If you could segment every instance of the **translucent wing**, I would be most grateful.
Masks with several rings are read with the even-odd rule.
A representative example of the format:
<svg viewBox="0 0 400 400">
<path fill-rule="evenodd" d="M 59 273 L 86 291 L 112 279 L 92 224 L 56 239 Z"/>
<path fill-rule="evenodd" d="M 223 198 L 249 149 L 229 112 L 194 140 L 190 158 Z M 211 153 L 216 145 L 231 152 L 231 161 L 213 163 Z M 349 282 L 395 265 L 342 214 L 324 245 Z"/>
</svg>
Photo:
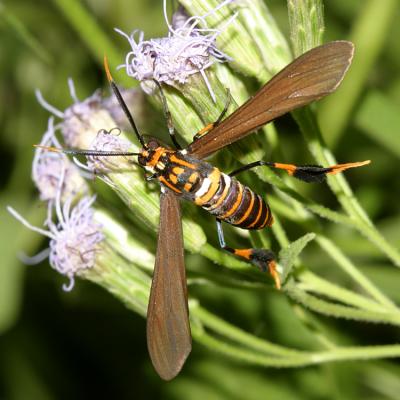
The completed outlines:
<svg viewBox="0 0 400 400">
<path fill-rule="evenodd" d="M 171 192 L 161 193 L 160 202 L 160 219 L 157 252 L 147 315 L 147 343 L 152 363 L 160 377 L 166 380 L 170 380 L 178 374 L 191 350 L 191 337 L 188 312 L 186 279 L 185 272 L 181 216 L 179 199 Z"/>
<path fill-rule="evenodd" d="M 224 147 L 244 137 L 268 122 L 290 111 L 310 103 L 323 97 L 332 92 L 338 87 L 351 63 L 354 50 L 353 43 L 346 41 L 335 41 L 312 49 L 295 60 L 276 75 L 252 97 L 232 114 L 208 133 L 192 143 L 187 149 L 188 153 L 198 158 L 203 158 Z"/>
</svg>

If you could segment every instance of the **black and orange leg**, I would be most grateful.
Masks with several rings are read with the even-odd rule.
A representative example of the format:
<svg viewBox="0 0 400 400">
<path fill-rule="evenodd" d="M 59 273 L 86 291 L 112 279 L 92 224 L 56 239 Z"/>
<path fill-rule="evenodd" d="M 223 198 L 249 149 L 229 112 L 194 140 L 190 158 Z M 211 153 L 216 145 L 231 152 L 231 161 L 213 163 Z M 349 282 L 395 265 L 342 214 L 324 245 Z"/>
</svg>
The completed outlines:
<svg viewBox="0 0 400 400">
<path fill-rule="evenodd" d="M 230 105 L 232 97 L 231 96 L 230 91 L 231 90 L 227 89 L 227 99 L 224 108 L 219 116 L 216 121 L 207 125 L 200 130 L 194 135 L 193 140 L 194 141 L 198 140 L 200 138 L 205 135 L 222 121 Z"/>
<path fill-rule="evenodd" d="M 313 165 L 306 165 L 300 166 L 292 164 L 288 164 L 259 161 L 243 166 L 231 172 L 229 175 L 233 176 L 253 168 L 260 166 L 267 166 L 273 168 L 285 170 L 290 175 L 305 182 L 314 182 L 319 183 L 325 180 L 327 175 L 331 175 L 353 168 L 369 164 L 369 159 L 368 161 L 340 164 L 328 167 L 324 167 Z M 276 264 L 274 255 L 272 251 L 264 249 L 235 249 L 227 246 L 224 237 L 221 220 L 216 220 L 219 241 L 221 248 L 254 264 L 264 271 L 268 269 L 273 278 L 278 289 L 281 287 L 279 275 L 276 269 Z"/>
<path fill-rule="evenodd" d="M 251 248 L 245 249 L 235 249 L 227 246 L 225 240 L 222 227 L 222 222 L 218 219 L 216 220 L 219 243 L 222 249 L 227 251 L 243 259 L 252 263 L 258 267 L 261 271 L 265 272 L 268 270 L 274 280 L 276 288 L 279 289 L 281 288 L 281 283 L 280 278 L 278 273 L 274 254 L 271 250 Z"/>
<path fill-rule="evenodd" d="M 167 101 L 161 85 L 158 81 L 154 79 L 153 81 L 157 86 L 160 92 L 160 96 L 163 108 L 164 115 L 166 119 L 168 128 L 169 134 L 173 143 L 177 150 L 182 150 L 182 148 L 178 141 L 177 142 L 176 134 L 172 119 L 171 113 L 170 113 Z"/>
<path fill-rule="evenodd" d="M 267 166 L 271 168 L 284 170 L 291 176 L 308 183 L 320 183 L 324 181 L 327 175 L 333 175 L 351 168 L 355 168 L 369 164 L 370 160 L 358 162 L 339 164 L 328 167 L 324 167 L 316 165 L 299 165 L 268 162 L 260 160 L 241 167 L 228 174 L 232 176 L 258 166 Z"/>
</svg>

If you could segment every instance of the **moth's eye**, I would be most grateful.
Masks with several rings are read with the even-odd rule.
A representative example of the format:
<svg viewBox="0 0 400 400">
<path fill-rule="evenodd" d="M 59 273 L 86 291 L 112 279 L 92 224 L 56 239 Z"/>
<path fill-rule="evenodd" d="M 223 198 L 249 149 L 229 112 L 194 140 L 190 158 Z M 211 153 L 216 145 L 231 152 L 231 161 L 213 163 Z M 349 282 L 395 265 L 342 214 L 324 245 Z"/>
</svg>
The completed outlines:
<svg viewBox="0 0 400 400">
<path fill-rule="evenodd" d="M 141 153 L 138 157 L 138 162 L 141 166 L 145 166 L 147 164 L 148 160 L 148 154 L 147 152 L 147 156 L 146 156 L 142 154 Z"/>
<path fill-rule="evenodd" d="M 160 147 L 159 143 L 155 140 L 154 139 L 150 140 L 147 144 L 147 147 L 152 150 L 154 150 L 159 147 Z"/>
</svg>

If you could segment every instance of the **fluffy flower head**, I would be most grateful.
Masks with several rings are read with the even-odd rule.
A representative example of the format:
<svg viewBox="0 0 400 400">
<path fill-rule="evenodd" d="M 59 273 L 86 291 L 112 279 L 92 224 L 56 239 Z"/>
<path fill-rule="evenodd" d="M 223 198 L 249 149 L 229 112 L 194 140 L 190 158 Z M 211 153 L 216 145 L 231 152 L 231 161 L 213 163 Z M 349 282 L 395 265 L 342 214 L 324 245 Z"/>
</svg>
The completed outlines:
<svg viewBox="0 0 400 400">
<path fill-rule="evenodd" d="M 8 206 L 8 211 L 18 220 L 30 229 L 50 238 L 49 250 L 49 257 L 50 265 L 60 273 L 68 277 L 70 281 L 68 285 L 63 286 L 64 290 L 69 291 L 73 288 L 75 276 L 83 271 L 94 267 L 97 253 L 104 238 L 100 224 L 94 220 L 94 211 L 92 207 L 95 197 L 89 197 L 85 196 L 72 208 L 72 199 L 67 200 L 61 208 L 60 202 L 56 202 L 55 206 L 58 223 L 47 220 L 48 229 L 42 229 L 31 225 L 20 215 L 12 208 Z"/>
<path fill-rule="evenodd" d="M 52 152 L 37 148 L 35 154 L 32 165 L 32 178 L 39 191 L 41 200 L 51 202 L 55 200 L 58 192 L 60 190 L 62 199 L 73 197 L 82 192 L 86 189 L 86 184 L 78 169 L 64 154 Z M 60 148 L 61 146 L 55 135 L 55 130 L 53 118 L 51 117 L 48 122 L 48 128 L 39 144 L 43 146 L 54 146 Z M 62 175 L 64 178 L 61 182 Z"/>
<path fill-rule="evenodd" d="M 230 24 L 236 16 L 236 14 L 219 29 L 208 28 L 204 16 L 197 16 L 189 17 L 182 14 L 182 9 L 174 19 L 176 27 L 170 25 L 166 16 L 165 5 L 164 1 L 164 12 L 169 32 L 167 37 L 144 40 L 144 33 L 136 30 L 129 36 L 117 29 L 118 32 L 127 38 L 132 49 L 127 55 L 124 66 L 128 75 L 144 83 L 141 87 L 148 93 L 152 91 L 153 86 L 145 83 L 152 79 L 172 85 L 176 82 L 183 84 L 193 74 L 200 73 L 203 77 L 215 102 L 214 96 L 204 71 L 216 62 L 225 62 L 231 58 L 217 48 L 216 40 L 226 25 Z M 228 0 L 220 4 L 216 9 L 211 11 L 208 15 L 232 1 Z"/>
</svg>

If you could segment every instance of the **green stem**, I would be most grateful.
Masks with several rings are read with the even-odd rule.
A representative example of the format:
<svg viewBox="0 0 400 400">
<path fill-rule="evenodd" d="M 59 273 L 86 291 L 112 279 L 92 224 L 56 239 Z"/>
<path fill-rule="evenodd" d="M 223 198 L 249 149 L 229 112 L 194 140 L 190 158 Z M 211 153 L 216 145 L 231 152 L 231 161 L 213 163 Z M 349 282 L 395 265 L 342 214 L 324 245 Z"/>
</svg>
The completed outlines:
<svg viewBox="0 0 400 400">
<path fill-rule="evenodd" d="M 336 262 L 339 267 L 351 277 L 353 278 L 356 283 L 374 298 L 378 302 L 389 309 L 398 310 L 394 303 L 383 294 L 365 275 L 363 275 L 345 254 L 330 240 L 322 235 L 317 235 L 316 240 L 319 245 L 325 250 L 327 254 L 331 256 L 332 260 Z"/>
<path fill-rule="evenodd" d="M 294 48 L 294 53 L 296 57 L 313 48 L 321 44 L 324 30 L 323 9 L 323 2 L 320 0 L 288 0 L 288 9 L 289 23 L 291 31 L 291 41 Z"/>
<path fill-rule="evenodd" d="M 316 234 L 316 239 L 320 246 L 326 251 L 342 270 L 346 273 L 363 289 L 380 304 L 392 310 L 397 310 L 395 304 L 389 299 L 363 274 L 356 267 L 336 245 L 329 239 L 319 233 Z M 328 219 L 354 227 L 354 223 L 350 218 L 339 214 L 323 207 L 316 205 L 309 208 Z M 279 212 L 297 222 L 300 222 L 292 208 L 286 207 L 281 202 L 270 196 L 270 202 L 274 210 Z M 278 239 L 281 247 L 287 246 L 284 241 Z M 306 225 L 310 221 L 304 220 L 302 225 Z M 274 230 L 275 223 L 272 228 Z M 277 235 L 277 232 L 273 232 Z M 280 232 L 279 227 L 278 232 Z"/>
<path fill-rule="evenodd" d="M 379 358 L 391 358 L 400 356 L 400 345 L 382 345 L 380 346 L 368 346 L 358 347 L 336 348 L 332 351 L 320 352 L 316 352 L 312 357 L 313 363 L 323 363 L 333 361 L 356 360 L 369 360 Z"/>
<path fill-rule="evenodd" d="M 368 226 L 360 222 L 359 227 L 359 231 L 373 243 L 379 249 L 393 262 L 395 266 L 400 267 L 400 254 L 398 250 L 389 243 L 387 241 L 381 234 L 374 226 Z"/>
<path fill-rule="evenodd" d="M 131 309 L 143 316 L 146 315 L 151 283 L 151 278 L 133 263 L 129 262 L 118 254 L 109 245 L 104 245 L 97 260 L 96 268 L 84 272 L 83 277 L 98 284 L 114 295 L 118 298 Z"/>
<path fill-rule="evenodd" d="M 289 21 L 291 25 L 291 35 L 292 41 L 298 55 L 314 45 L 318 44 L 321 38 L 320 34 L 323 30 L 322 5 L 319 0 L 288 0 L 289 16 Z M 355 224 L 360 232 L 364 234 L 393 261 L 395 265 L 400 266 L 400 253 L 388 243 L 376 229 L 354 196 L 344 177 L 339 175 L 331 177 L 328 183 L 344 209 Z M 359 21 L 363 21 L 359 28 L 359 33 L 364 42 L 373 43 L 372 47 L 374 55 L 382 45 L 387 28 L 385 24 L 391 19 L 390 14 L 394 14 L 395 1 L 385 1 L 369 0 Z M 320 165 L 330 165 L 336 163 L 333 155 L 324 143 L 318 124 L 314 115 L 309 107 L 291 112 L 300 128 L 312 154 Z M 338 107 L 334 107 L 329 103 L 335 96 L 330 96 L 325 104 L 330 104 L 326 109 L 334 116 L 324 128 L 339 127 L 338 132 L 347 122 L 347 118 L 358 96 L 366 75 L 358 73 L 356 79 L 359 85 L 354 85 L 354 79 L 347 79 L 347 86 L 342 85 L 341 89 L 345 96 Z M 375 57 L 367 58 L 368 60 L 362 59 L 361 71 L 369 71 L 370 62 Z M 374 40 L 371 41 L 370 29 L 371 21 L 374 21 Z M 331 113 L 331 110 L 343 109 L 343 113 Z M 347 91 L 343 92 L 343 86 L 347 87 Z M 375 21 L 377 25 L 377 34 L 375 28 Z M 329 136 L 333 136 L 331 131 Z"/>
<path fill-rule="evenodd" d="M 331 303 L 312 295 L 308 294 L 296 286 L 293 282 L 288 282 L 285 286 L 285 290 L 290 297 L 304 306 L 314 311 L 328 316 L 375 323 L 388 323 L 394 325 L 400 325 L 400 317 L 399 313 L 389 312 L 381 312 L 361 310 L 346 306 Z"/>
<path fill-rule="evenodd" d="M 233 359 L 235 359 L 241 362 L 268 367 L 274 367 L 278 368 L 287 367 L 295 367 L 309 364 L 308 363 L 309 358 L 283 358 L 270 356 L 239 348 L 235 345 L 232 345 L 217 339 L 196 327 L 197 328 L 192 329 L 192 335 L 196 341 L 207 347 L 214 352 L 221 353 Z"/>
<path fill-rule="evenodd" d="M 290 242 L 284 229 L 278 217 L 276 215 L 274 218 L 274 223 L 271 228 L 281 248 L 287 247 L 290 243 Z"/>
<path fill-rule="evenodd" d="M 331 350 L 302 355 L 287 358 L 279 357 L 273 357 L 239 348 L 237 346 L 231 345 L 219 340 L 208 334 L 203 330 L 195 326 L 192 330 L 192 334 L 195 339 L 213 351 L 220 353 L 242 362 L 266 367 L 285 368 L 301 367 L 325 363 L 335 361 L 371 360 L 372 359 L 400 357 L 400 345 L 365 346 L 361 347 L 335 348 Z"/>
<path fill-rule="evenodd" d="M 191 311 L 192 316 L 197 317 L 204 326 L 221 335 L 251 349 L 268 354 L 291 357 L 294 356 L 301 356 L 308 353 L 302 351 L 290 349 L 279 345 L 274 344 L 265 340 L 258 338 L 253 335 L 247 333 L 212 314 L 200 306 L 195 306 Z"/>
<path fill-rule="evenodd" d="M 328 181 L 329 186 L 338 199 L 344 209 L 352 220 L 355 227 L 391 259 L 395 265 L 400 267 L 400 254 L 394 247 L 390 245 L 382 235 L 378 232 L 353 194 L 347 182 L 343 176 L 339 175 L 333 175 Z M 307 108 L 292 112 L 309 146 L 311 152 L 318 163 L 322 165 L 330 165 L 335 163 L 334 156 L 324 143 L 317 123 L 314 116 L 310 110 Z"/>
<path fill-rule="evenodd" d="M 358 16 L 350 36 L 350 40 L 354 42 L 356 50 L 354 60 L 346 78 L 337 92 L 326 99 L 319 110 L 318 115 L 324 137 L 331 148 L 335 146 L 345 131 L 346 126 L 351 118 L 356 103 L 371 75 L 371 69 L 381 53 L 383 47 L 386 43 L 386 39 L 393 20 L 397 14 L 396 11 L 399 4 L 398 0 L 371 0 L 360 3 Z"/>
<path fill-rule="evenodd" d="M 292 114 L 298 124 L 305 139 L 308 144 L 310 150 L 317 162 L 323 165 L 330 165 L 336 162 L 334 157 L 323 141 L 315 116 L 312 112 L 309 107 L 293 111 Z M 327 182 L 343 207 L 350 217 L 359 220 L 361 220 L 367 224 L 372 225 L 368 217 L 354 196 L 345 178 L 341 175 L 333 175 Z"/>
<path fill-rule="evenodd" d="M 368 299 L 363 296 L 346 289 L 340 287 L 327 281 L 308 271 L 303 271 L 298 277 L 301 283 L 297 285 L 299 289 L 309 292 L 313 292 L 319 294 L 348 305 L 357 307 L 367 311 L 382 312 L 382 305 Z"/>
</svg>

